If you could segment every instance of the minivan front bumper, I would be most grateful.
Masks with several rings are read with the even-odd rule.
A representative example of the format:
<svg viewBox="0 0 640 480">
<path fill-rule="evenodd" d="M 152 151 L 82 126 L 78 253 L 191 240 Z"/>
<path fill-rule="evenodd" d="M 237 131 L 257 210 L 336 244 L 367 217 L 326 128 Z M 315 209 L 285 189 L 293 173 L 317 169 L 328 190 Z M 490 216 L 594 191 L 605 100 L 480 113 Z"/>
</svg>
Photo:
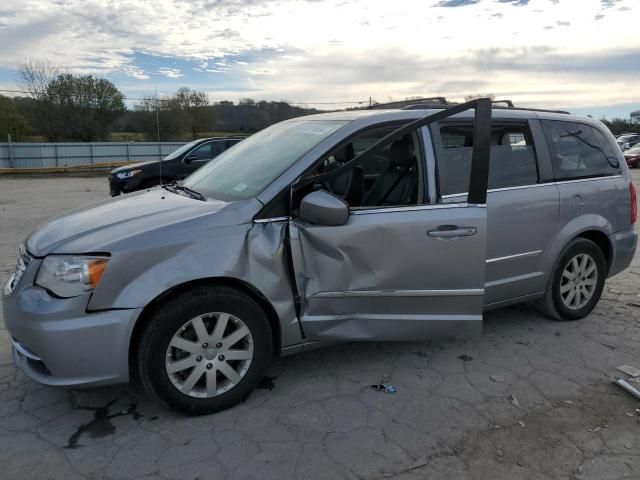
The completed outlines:
<svg viewBox="0 0 640 480">
<path fill-rule="evenodd" d="M 86 308 L 89 295 L 67 299 L 54 298 L 38 286 L 28 286 L 3 299 L 4 322 L 11 337 L 14 361 L 31 379 L 47 385 L 69 387 L 84 387 L 123 383 L 129 381 L 128 349 L 131 331 L 141 309 L 111 310 L 87 313 Z"/>
<path fill-rule="evenodd" d="M 616 233 L 609 236 L 612 247 L 612 254 L 611 265 L 608 276 L 610 277 L 619 273 L 626 269 L 631 263 L 636 251 L 638 235 L 635 229 L 633 227 L 629 230 Z"/>
</svg>

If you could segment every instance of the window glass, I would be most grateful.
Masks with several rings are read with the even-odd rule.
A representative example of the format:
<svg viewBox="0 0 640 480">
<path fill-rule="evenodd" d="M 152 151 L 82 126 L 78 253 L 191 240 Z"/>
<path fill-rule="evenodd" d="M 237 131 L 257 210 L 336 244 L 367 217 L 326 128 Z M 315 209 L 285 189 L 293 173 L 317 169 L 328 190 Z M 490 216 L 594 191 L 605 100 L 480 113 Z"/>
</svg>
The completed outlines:
<svg viewBox="0 0 640 480">
<path fill-rule="evenodd" d="M 199 161 L 209 160 L 212 158 L 211 149 L 212 144 L 210 142 L 202 145 L 190 152 L 188 156 L 193 158 L 194 160 Z"/>
<path fill-rule="evenodd" d="M 345 125 L 348 121 L 330 120 L 295 120 L 277 123 L 255 134 L 220 154 L 215 162 L 209 162 L 185 180 L 184 185 L 199 192 L 208 197 L 224 200 L 246 199 L 255 196 L 283 173 L 305 154 L 323 140 Z"/>
<path fill-rule="evenodd" d="M 366 158 L 346 171 L 313 186 L 314 189 L 324 189 L 344 199 L 352 208 L 367 207 L 413 205 L 419 203 L 420 177 L 416 144 L 413 135 L 407 135 L 392 142 L 381 151 Z M 332 171 L 340 167 L 368 148 L 394 130 L 397 126 L 377 129 L 364 132 L 336 150 L 322 160 L 320 164 L 311 174 L 316 175 Z"/>
<path fill-rule="evenodd" d="M 496 124 L 492 126 L 491 152 L 488 185 L 490 189 L 529 185 L 537 183 L 538 179 L 536 158 L 532 140 L 527 127 L 523 125 L 506 125 Z M 454 125 L 448 124 L 440 126 L 440 145 L 437 149 L 438 182 L 440 195 L 448 195 L 468 192 L 470 178 L 473 143 L 473 124 Z"/>
<path fill-rule="evenodd" d="M 600 131 L 589 125 L 571 122 L 543 120 L 542 125 L 549 147 L 555 180 L 563 180 L 616 174 L 620 173 L 620 165 L 618 159 L 619 153 Z"/>
<path fill-rule="evenodd" d="M 223 140 L 219 140 L 217 141 L 213 141 L 211 145 L 211 158 L 214 158 L 220 154 L 225 150 L 225 141 Z"/>
</svg>

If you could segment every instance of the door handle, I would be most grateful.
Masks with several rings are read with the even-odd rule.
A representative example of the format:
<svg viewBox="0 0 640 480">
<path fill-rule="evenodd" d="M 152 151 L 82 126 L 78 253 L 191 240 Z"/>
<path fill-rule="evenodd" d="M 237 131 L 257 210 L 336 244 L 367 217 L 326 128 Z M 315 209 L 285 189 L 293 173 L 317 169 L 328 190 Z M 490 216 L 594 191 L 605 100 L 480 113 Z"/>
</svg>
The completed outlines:
<svg viewBox="0 0 640 480">
<path fill-rule="evenodd" d="M 427 234 L 432 237 L 441 238 L 451 238 L 465 236 L 471 236 L 477 234 L 477 228 L 473 227 L 461 227 L 453 225 L 442 225 L 435 229 L 427 231 Z"/>
</svg>

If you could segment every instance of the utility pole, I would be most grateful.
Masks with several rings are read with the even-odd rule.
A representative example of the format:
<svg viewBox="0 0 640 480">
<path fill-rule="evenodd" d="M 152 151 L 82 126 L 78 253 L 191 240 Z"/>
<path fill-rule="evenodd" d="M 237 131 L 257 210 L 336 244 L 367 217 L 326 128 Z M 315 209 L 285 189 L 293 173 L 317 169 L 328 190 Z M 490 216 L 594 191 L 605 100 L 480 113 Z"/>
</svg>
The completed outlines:
<svg viewBox="0 0 640 480">
<path fill-rule="evenodd" d="M 154 87 L 155 95 L 155 101 L 157 136 L 158 145 L 159 161 L 159 165 L 160 185 L 162 186 L 163 182 L 162 173 L 162 160 L 161 147 L 160 136 L 159 113 L 159 100 L 157 92 L 157 86 Z"/>
</svg>

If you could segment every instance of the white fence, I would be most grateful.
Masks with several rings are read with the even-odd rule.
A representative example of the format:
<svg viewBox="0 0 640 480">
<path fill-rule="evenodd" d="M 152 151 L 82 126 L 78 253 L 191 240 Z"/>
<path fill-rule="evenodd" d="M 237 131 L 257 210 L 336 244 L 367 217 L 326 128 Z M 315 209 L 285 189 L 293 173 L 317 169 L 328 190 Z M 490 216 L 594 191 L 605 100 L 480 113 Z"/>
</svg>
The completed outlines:
<svg viewBox="0 0 640 480">
<path fill-rule="evenodd" d="M 186 142 L 94 142 L 86 143 L 0 143 L 0 168 L 33 168 L 79 166 L 110 162 L 137 162 L 161 159 L 181 146 Z"/>
</svg>

